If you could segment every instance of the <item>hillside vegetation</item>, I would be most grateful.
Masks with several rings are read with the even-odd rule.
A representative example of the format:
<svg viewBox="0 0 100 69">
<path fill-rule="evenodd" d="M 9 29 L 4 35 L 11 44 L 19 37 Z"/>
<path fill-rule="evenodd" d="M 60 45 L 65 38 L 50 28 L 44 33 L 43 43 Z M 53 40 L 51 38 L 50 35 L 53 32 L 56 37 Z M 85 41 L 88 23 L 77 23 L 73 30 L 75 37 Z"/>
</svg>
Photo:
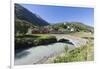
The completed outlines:
<svg viewBox="0 0 100 69">
<path fill-rule="evenodd" d="M 85 25 L 85 24 L 78 22 L 61 22 L 63 23 L 59 23 L 52 25 L 51 26 L 51 27 L 57 30 L 62 30 L 64 32 L 78 32 L 82 31 L 87 32 L 94 32 L 93 29 L 93 27 Z"/>
<path fill-rule="evenodd" d="M 36 27 L 34 25 L 24 20 L 21 20 L 16 18 L 15 23 L 15 34 L 26 34 L 28 30 L 28 28 L 32 27 Z"/>
</svg>

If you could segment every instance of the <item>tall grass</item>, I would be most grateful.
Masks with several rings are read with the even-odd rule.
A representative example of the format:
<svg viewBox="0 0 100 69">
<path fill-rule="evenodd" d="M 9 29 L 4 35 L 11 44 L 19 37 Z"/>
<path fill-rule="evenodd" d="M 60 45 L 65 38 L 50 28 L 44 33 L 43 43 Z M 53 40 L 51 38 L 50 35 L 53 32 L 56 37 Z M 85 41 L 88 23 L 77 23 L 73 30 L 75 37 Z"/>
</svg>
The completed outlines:
<svg viewBox="0 0 100 69">
<path fill-rule="evenodd" d="M 55 58 L 53 62 L 56 63 L 62 63 L 69 62 L 82 61 L 91 61 L 95 58 L 92 57 L 94 57 L 93 52 L 93 44 L 87 44 L 87 45 L 79 47 L 80 48 L 74 48 L 76 49 L 69 51 L 71 52 L 67 52 L 67 49 L 66 52 L 63 56 L 59 56 Z"/>
</svg>

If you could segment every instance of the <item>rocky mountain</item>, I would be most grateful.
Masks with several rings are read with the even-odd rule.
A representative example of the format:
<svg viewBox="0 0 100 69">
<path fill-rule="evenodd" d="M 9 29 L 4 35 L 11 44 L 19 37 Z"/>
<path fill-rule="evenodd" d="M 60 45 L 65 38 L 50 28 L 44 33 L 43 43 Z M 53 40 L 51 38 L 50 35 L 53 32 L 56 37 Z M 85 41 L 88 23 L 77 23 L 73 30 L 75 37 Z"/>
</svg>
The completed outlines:
<svg viewBox="0 0 100 69">
<path fill-rule="evenodd" d="M 16 18 L 22 20 L 32 23 L 34 25 L 41 26 L 45 26 L 50 24 L 44 20 L 38 15 L 31 12 L 29 10 L 18 4 L 15 4 L 15 21 L 16 19 Z"/>
</svg>

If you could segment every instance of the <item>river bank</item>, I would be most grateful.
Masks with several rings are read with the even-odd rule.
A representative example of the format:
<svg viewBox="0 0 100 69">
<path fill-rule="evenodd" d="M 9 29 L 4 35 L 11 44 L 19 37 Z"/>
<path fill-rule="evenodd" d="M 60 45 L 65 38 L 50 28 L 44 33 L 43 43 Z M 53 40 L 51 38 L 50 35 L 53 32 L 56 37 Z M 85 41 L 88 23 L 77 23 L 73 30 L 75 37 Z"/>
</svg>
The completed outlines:
<svg viewBox="0 0 100 69">
<path fill-rule="evenodd" d="M 16 53 L 15 61 L 15 65 L 21 65 L 36 64 L 41 64 L 45 63 L 48 59 L 61 54 L 65 52 L 65 47 L 68 47 L 69 50 L 71 50 L 77 47 L 81 47 L 79 46 L 84 45 L 88 42 L 87 41 L 86 39 L 78 38 L 77 38 L 73 36 L 67 35 L 61 34 L 63 35 L 51 34 L 49 35 L 56 36 L 57 40 L 65 38 L 63 39 L 68 39 L 69 40 L 74 44 L 72 45 L 73 44 L 63 43 L 59 42 L 47 45 L 41 45 L 34 47 L 34 46 L 28 49 L 22 51 L 18 53 Z"/>
</svg>

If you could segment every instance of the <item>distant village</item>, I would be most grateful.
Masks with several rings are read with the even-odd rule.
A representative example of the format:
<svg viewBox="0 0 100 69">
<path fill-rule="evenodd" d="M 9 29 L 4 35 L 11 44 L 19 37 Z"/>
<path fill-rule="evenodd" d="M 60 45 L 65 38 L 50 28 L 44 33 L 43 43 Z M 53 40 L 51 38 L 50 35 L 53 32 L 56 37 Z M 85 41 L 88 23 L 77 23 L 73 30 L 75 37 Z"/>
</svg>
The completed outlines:
<svg viewBox="0 0 100 69">
<path fill-rule="evenodd" d="M 43 26 L 45 27 L 32 27 L 28 28 L 28 30 L 26 34 L 42 34 L 49 33 L 62 34 L 66 32 L 74 32 L 75 30 L 76 29 L 72 28 L 69 26 L 65 29 L 55 29 L 51 27 L 47 26 Z"/>
<path fill-rule="evenodd" d="M 41 27 L 32 27 L 28 28 L 28 30 L 26 34 L 44 34 L 48 33 L 55 34 L 62 34 L 72 32 L 79 32 L 81 30 L 76 28 L 75 27 L 69 26 L 65 27 L 67 28 L 63 28 L 57 29 L 59 28 L 54 28 L 51 26 L 43 26 Z M 90 33 L 93 33 L 95 31 L 91 30 L 90 29 Z"/>
</svg>

